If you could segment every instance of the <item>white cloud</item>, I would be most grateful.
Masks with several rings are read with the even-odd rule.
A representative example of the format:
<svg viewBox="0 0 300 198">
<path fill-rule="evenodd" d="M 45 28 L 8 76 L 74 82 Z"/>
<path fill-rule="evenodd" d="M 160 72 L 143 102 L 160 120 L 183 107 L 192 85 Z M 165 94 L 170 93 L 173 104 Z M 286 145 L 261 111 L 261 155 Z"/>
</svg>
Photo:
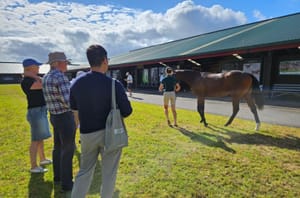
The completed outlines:
<svg viewBox="0 0 300 198">
<path fill-rule="evenodd" d="M 264 20 L 268 17 L 266 17 L 258 10 L 254 10 L 253 13 L 254 18 L 255 18 L 260 21 L 260 20 Z"/>
<path fill-rule="evenodd" d="M 186 0 L 171 8 L 164 13 L 155 13 L 152 11 L 144 11 L 127 8 L 118 7 L 111 5 L 86 5 L 75 3 L 55 3 L 43 2 L 35 4 L 30 3 L 26 0 L 1 0 L 0 5 L 0 21 L 1 25 L 0 34 L 0 61 L 19 61 L 28 56 L 36 58 L 42 61 L 47 61 L 47 56 L 50 51 L 63 51 L 76 62 L 86 62 L 85 51 L 88 46 L 95 43 L 101 44 L 107 49 L 110 56 L 126 52 L 130 50 L 196 35 L 208 32 L 243 24 L 247 22 L 245 15 L 241 12 L 237 12 L 219 5 L 215 5 L 211 7 L 206 7 L 199 5 L 195 5 L 192 0 Z"/>
</svg>

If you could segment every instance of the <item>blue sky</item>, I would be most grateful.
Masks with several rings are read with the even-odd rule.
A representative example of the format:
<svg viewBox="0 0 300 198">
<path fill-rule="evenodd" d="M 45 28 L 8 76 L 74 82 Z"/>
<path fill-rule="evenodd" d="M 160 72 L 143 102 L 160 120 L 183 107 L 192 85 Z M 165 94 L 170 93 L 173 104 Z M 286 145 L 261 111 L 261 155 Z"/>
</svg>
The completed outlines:
<svg viewBox="0 0 300 198">
<path fill-rule="evenodd" d="M 293 13 L 300 12 L 300 0 L 194 0 L 194 4 L 200 4 L 207 7 L 210 7 L 216 4 L 223 6 L 224 8 L 228 8 L 232 9 L 236 11 L 240 11 L 244 12 L 250 22 L 258 20 L 254 15 L 254 11 L 260 11 L 261 15 L 267 18 L 271 18 L 286 15 Z M 168 9 L 175 6 L 183 0 L 101 0 L 60 0 L 60 2 L 75 2 L 83 4 L 111 4 L 132 8 L 146 10 L 151 10 L 155 12 L 164 12 Z M 41 2 L 44 0 L 30 0 L 30 2 Z M 54 1 L 47 1 L 50 2 L 56 2 Z"/>
<path fill-rule="evenodd" d="M 50 51 L 64 51 L 74 62 L 86 62 L 85 49 L 91 44 L 97 43 L 102 45 L 108 50 L 109 56 L 113 56 L 128 52 L 130 50 L 197 35 L 218 30 L 272 18 L 300 12 L 300 0 L 184 0 L 79 0 L 66 0 L 52 1 L 30 0 L 0 0 L 0 22 L 2 27 L 0 31 L 0 61 L 20 61 L 29 56 L 45 62 Z"/>
</svg>

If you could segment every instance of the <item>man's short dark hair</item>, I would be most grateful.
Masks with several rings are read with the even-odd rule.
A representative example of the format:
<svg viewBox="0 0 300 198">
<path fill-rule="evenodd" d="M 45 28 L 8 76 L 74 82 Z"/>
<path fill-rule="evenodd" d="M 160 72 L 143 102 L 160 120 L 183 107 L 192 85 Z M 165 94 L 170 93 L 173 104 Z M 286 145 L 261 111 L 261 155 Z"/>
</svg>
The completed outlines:
<svg viewBox="0 0 300 198">
<path fill-rule="evenodd" d="M 91 67 L 94 67 L 101 66 L 102 62 L 107 58 L 107 51 L 100 45 L 92 45 L 87 48 L 86 53 L 88 61 Z"/>
</svg>

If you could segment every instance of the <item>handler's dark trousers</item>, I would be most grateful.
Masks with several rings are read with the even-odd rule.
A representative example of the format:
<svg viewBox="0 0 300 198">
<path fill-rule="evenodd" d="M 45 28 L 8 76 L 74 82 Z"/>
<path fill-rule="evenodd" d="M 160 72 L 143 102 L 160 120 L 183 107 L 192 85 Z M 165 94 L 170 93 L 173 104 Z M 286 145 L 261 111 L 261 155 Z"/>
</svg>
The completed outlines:
<svg viewBox="0 0 300 198">
<path fill-rule="evenodd" d="M 54 130 L 54 146 L 52 155 L 53 159 L 54 182 L 61 182 L 62 190 L 71 190 L 73 186 L 73 178 L 72 161 L 74 153 L 75 147 L 75 136 L 76 130 L 74 118 L 73 113 L 70 111 L 60 114 L 50 114 L 50 120 Z"/>
</svg>

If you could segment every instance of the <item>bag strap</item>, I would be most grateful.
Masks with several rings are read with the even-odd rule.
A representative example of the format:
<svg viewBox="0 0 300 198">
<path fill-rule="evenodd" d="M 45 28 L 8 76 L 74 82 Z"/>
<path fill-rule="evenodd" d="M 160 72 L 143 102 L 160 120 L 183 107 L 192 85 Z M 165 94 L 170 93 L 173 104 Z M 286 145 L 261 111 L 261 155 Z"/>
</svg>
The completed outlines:
<svg viewBox="0 0 300 198">
<path fill-rule="evenodd" d="M 112 109 L 116 109 L 116 100 L 115 85 L 115 79 L 112 79 L 112 100 L 111 105 L 112 103 Z"/>
</svg>

